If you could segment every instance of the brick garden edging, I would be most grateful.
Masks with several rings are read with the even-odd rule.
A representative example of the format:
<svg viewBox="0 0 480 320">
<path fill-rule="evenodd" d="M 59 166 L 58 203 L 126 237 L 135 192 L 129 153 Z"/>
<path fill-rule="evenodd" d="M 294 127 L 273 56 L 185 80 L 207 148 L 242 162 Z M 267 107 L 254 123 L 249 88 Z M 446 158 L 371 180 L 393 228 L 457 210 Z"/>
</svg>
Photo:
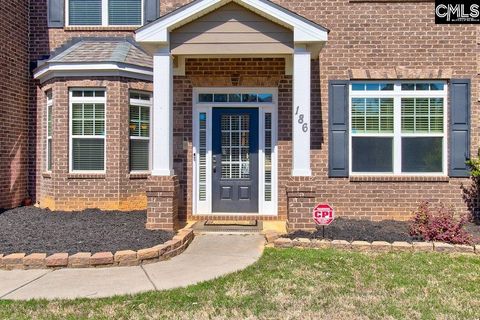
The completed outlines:
<svg viewBox="0 0 480 320">
<path fill-rule="evenodd" d="M 348 250 L 365 252 L 369 251 L 374 252 L 435 252 L 453 253 L 474 254 L 480 255 L 480 244 L 474 246 L 466 245 L 456 245 L 440 242 L 395 242 L 391 243 L 383 241 L 374 241 L 372 242 L 362 241 L 330 240 L 320 239 L 298 238 L 293 239 L 285 238 L 281 238 L 280 235 L 274 232 L 266 232 L 265 235 L 267 242 L 277 248 L 332 248 Z"/>
<path fill-rule="evenodd" d="M 85 252 L 81 252 L 71 255 L 67 253 L 55 253 L 49 256 L 45 253 L 34 253 L 27 255 L 24 253 L 13 253 L 8 255 L 0 254 L 0 269 L 8 270 L 21 269 L 40 269 L 79 268 L 111 267 L 120 266 L 133 266 L 166 260 L 178 255 L 184 251 L 192 241 L 194 237 L 193 229 L 187 228 L 181 230 L 170 240 L 162 244 L 149 248 L 141 249 L 136 251 L 130 250 L 125 250 L 114 252 L 99 252 L 95 253 Z"/>
</svg>

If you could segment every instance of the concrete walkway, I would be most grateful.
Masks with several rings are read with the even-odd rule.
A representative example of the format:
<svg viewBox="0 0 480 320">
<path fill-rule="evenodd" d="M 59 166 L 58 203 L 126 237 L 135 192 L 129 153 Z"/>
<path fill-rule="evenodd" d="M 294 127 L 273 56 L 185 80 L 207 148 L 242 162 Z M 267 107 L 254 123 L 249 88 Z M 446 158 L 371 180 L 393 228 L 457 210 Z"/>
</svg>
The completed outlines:
<svg viewBox="0 0 480 320">
<path fill-rule="evenodd" d="M 60 298 L 69 299 L 84 297 L 91 298 L 105 297 L 181 287 L 216 278 L 229 273 L 240 270 L 256 262 L 262 254 L 264 243 L 264 237 L 260 235 L 221 235 L 210 234 L 197 236 L 184 253 L 167 261 L 159 262 L 141 266 L 91 269 L 31 270 L 0 271 L 0 299 L 22 300 L 43 298 L 50 299 Z"/>
</svg>

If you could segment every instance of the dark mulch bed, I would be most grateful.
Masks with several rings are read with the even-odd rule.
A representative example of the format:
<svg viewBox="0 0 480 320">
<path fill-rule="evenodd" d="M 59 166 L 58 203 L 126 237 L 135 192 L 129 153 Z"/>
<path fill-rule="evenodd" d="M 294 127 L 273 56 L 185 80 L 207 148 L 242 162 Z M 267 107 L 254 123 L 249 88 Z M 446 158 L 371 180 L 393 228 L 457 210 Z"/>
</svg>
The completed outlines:
<svg viewBox="0 0 480 320">
<path fill-rule="evenodd" d="M 358 241 L 385 241 L 389 242 L 400 241 L 405 241 L 409 242 L 422 240 L 409 235 L 409 222 L 388 220 L 378 221 L 361 220 L 341 218 L 336 218 L 334 222 L 329 226 L 325 227 L 325 238 L 331 240 L 335 239 L 339 240 Z M 314 239 L 322 239 L 322 229 L 320 226 L 315 232 L 297 231 L 288 234 L 288 237 L 292 239 L 300 237 Z M 473 235 L 475 243 L 480 243 L 480 226 L 476 225 L 472 223 L 468 223 L 464 228 Z"/>
<path fill-rule="evenodd" d="M 31 253 L 36 252 L 45 252 L 49 254 L 57 252 L 67 252 L 71 254 L 79 252 L 94 252 L 126 250 L 130 249 L 135 250 L 151 247 L 170 240 L 174 234 L 169 232 L 145 230 L 146 211 L 133 211 L 129 212 L 88 210 L 77 212 L 54 212 L 33 207 L 22 207 L 0 213 L 0 253 L 7 254 L 17 252 Z"/>
</svg>

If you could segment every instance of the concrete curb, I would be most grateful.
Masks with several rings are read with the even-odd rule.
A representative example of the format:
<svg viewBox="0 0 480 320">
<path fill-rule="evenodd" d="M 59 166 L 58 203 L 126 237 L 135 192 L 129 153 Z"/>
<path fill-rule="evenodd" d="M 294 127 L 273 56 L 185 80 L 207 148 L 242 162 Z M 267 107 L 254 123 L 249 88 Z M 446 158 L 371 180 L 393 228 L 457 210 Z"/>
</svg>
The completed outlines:
<svg viewBox="0 0 480 320">
<path fill-rule="evenodd" d="M 454 253 L 476 255 L 480 255 L 480 245 L 456 245 L 440 242 L 401 242 L 399 241 L 391 243 L 383 241 L 372 241 L 374 242 L 361 241 L 332 240 L 318 239 L 298 238 L 292 239 L 286 238 L 282 238 L 280 234 L 276 234 L 273 232 L 264 232 L 264 234 L 268 244 L 273 247 L 278 248 L 313 248 L 318 249 L 331 248 L 362 252 L 431 252 Z"/>
<path fill-rule="evenodd" d="M 88 252 L 81 252 L 71 255 L 67 253 L 55 253 L 49 256 L 45 253 L 34 253 L 27 255 L 24 253 L 13 253 L 8 255 L 0 254 L 0 269 L 8 270 L 41 269 L 80 268 L 92 268 L 122 266 L 131 266 L 145 264 L 169 259 L 182 253 L 192 241 L 194 237 L 193 229 L 190 228 L 180 229 L 172 239 L 162 244 L 150 248 L 146 248 L 135 251 L 131 250 L 125 250 L 114 252 L 98 252 L 94 253 Z"/>
</svg>

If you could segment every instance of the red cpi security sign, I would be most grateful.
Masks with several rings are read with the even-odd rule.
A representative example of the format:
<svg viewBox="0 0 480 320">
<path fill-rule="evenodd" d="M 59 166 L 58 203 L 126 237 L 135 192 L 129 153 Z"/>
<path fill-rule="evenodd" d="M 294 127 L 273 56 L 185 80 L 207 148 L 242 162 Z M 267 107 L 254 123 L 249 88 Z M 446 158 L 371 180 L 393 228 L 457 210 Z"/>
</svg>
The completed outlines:
<svg viewBox="0 0 480 320">
<path fill-rule="evenodd" d="M 324 226 L 332 223 L 335 217 L 334 216 L 334 212 L 333 208 L 329 205 L 327 204 L 318 204 L 313 210 L 313 218 L 316 224 Z"/>
</svg>

